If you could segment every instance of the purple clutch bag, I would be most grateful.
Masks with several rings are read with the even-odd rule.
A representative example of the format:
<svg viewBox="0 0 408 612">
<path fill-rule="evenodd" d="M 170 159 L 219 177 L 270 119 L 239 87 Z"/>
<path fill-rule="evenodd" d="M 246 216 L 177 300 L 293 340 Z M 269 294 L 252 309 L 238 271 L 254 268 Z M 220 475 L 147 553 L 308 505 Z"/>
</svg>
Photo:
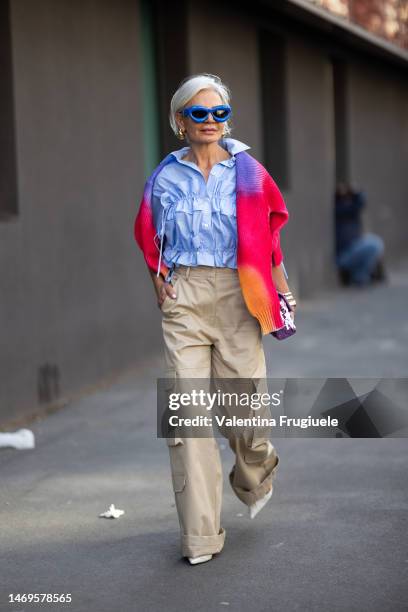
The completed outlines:
<svg viewBox="0 0 408 612">
<path fill-rule="evenodd" d="M 280 309 L 282 318 L 284 322 L 284 326 L 270 334 L 279 340 L 283 340 L 293 335 L 296 331 L 296 326 L 290 314 L 293 309 L 292 308 L 283 294 L 277 291 L 279 297 L 280 303 Z"/>
</svg>

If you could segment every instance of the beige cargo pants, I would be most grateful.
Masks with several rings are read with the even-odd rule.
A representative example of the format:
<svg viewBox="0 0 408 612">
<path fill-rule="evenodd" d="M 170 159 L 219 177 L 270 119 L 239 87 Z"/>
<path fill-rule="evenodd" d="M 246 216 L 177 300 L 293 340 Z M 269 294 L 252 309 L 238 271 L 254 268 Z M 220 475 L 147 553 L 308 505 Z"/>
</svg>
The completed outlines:
<svg viewBox="0 0 408 612">
<path fill-rule="evenodd" d="M 177 266 L 171 281 L 177 295 L 176 300 L 167 295 L 161 307 L 166 370 L 164 377 L 169 381 L 168 390 L 172 389 L 173 383 L 179 387 L 183 379 L 235 378 L 258 379 L 262 388 L 256 387 L 257 392 L 266 392 L 266 365 L 259 322 L 248 311 L 242 294 L 237 269 L 204 266 Z M 169 447 L 172 481 L 181 532 L 181 548 L 183 556 L 190 557 L 219 553 L 223 548 L 226 532 L 220 525 L 223 477 L 217 440 L 213 437 L 175 437 L 166 439 Z M 252 505 L 272 489 L 279 459 L 275 449 L 268 444 L 270 430 L 254 434 L 254 430 L 246 430 L 243 436 L 235 436 L 228 430 L 220 433 L 226 436 L 235 455 L 235 464 L 229 475 L 230 484 L 238 498 L 247 505 Z"/>
</svg>

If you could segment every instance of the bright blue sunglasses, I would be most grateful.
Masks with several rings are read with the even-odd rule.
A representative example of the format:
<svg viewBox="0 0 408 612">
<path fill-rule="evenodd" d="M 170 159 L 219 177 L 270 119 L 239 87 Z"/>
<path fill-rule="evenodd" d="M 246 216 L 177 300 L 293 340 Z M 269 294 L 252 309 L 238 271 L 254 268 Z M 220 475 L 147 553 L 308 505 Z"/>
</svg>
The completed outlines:
<svg viewBox="0 0 408 612">
<path fill-rule="evenodd" d="M 229 119 L 232 113 L 232 108 L 228 105 L 220 105 L 209 108 L 203 106 L 195 105 L 190 107 L 186 108 L 179 112 L 185 117 L 191 117 L 192 120 L 198 123 L 206 121 L 210 113 L 215 121 L 219 122 L 223 122 Z"/>
</svg>

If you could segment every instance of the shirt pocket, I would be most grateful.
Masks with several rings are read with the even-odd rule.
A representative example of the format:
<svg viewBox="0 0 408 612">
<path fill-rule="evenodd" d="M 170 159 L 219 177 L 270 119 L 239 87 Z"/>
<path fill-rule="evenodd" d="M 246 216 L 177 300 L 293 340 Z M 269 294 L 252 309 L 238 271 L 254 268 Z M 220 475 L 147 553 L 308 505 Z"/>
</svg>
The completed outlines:
<svg viewBox="0 0 408 612">
<path fill-rule="evenodd" d="M 178 200 L 175 205 L 175 212 L 176 234 L 177 246 L 184 250 L 190 251 L 198 248 L 200 241 L 200 230 L 204 212 L 208 210 L 210 206 L 210 202 L 205 199 L 192 194 Z"/>
<path fill-rule="evenodd" d="M 220 214 L 226 217 L 231 217 L 236 218 L 236 202 L 234 197 L 230 195 L 224 195 L 226 196 L 221 196 L 219 202 L 219 206 Z"/>
<path fill-rule="evenodd" d="M 225 250 L 235 249 L 237 242 L 237 230 L 236 207 L 236 199 L 234 195 L 226 195 L 220 197 L 218 204 L 219 213 L 216 218 L 216 222 L 213 223 L 214 229 L 217 237 L 216 240 L 218 247 Z"/>
<path fill-rule="evenodd" d="M 217 185 L 213 195 L 215 210 L 219 211 L 224 217 L 236 217 L 236 194 L 235 192 L 236 188 L 235 181 L 228 180 L 224 181 L 220 180 Z"/>
<path fill-rule="evenodd" d="M 180 213 L 194 215 L 197 213 L 201 213 L 202 211 L 210 209 L 210 198 L 200 197 L 193 194 L 179 198 L 175 205 L 175 211 L 177 214 Z"/>
</svg>

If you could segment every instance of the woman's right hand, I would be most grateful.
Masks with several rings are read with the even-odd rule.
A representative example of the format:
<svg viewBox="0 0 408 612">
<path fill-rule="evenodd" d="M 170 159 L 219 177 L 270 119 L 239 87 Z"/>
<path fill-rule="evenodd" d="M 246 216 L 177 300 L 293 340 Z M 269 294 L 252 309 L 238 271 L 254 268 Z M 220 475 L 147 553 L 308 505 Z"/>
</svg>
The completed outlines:
<svg viewBox="0 0 408 612">
<path fill-rule="evenodd" d="M 160 310 L 161 308 L 163 303 L 168 295 L 171 299 L 175 299 L 177 297 L 176 294 L 174 287 L 169 283 L 165 281 L 161 281 L 163 282 L 159 285 L 157 292 L 157 303 Z"/>
<path fill-rule="evenodd" d="M 161 275 L 158 277 L 155 272 L 151 269 L 149 269 L 150 274 L 153 283 L 157 298 L 157 306 L 161 309 L 163 302 L 169 295 L 171 299 L 175 299 L 177 296 L 174 287 L 169 283 L 165 281 L 163 276 Z"/>
</svg>

